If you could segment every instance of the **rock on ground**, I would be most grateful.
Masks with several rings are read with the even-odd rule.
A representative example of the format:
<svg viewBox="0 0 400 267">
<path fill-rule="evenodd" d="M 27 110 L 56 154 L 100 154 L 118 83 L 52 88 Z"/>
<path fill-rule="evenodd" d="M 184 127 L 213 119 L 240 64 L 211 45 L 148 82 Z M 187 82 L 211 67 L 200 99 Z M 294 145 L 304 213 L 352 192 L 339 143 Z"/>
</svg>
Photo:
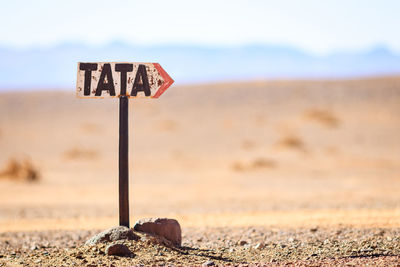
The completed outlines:
<svg viewBox="0 0 400 267">
<path fill-rule="evenodd" d="M 181 233 L 181 229 L 180 225 L 177 220 L 173 219 L 163 218 L 145 218 L 147 219 L 142 219 L 136 222 L 134 226 L 134 230 L 146 233 L 163 237 L 169 241 L 175 246 L 180 247 L 182 240 Z"/>
<path fill-rule="evenodd" d="M 202 265 L 202 267 L 211 266 L 215 266 L 215 263 L 212 261 L 211 260 L 204 262 Z"/>
<path fill-rule="evenodd" d="M 105 254 L 107 255 L 126 256 L 133 256 L 133 254 L 127 246 L 123 244 L 115 243 L 111 243 L 113 244 L 108 245 L 105 250 Z"/>
<path fill-rule="evenodd" d="M 99 243 L 103 243 L 115 241 L 120 240 L 139 240 L 139 236 L 136 235 L 133 231 L 133 230 L 127 227 L 123 226 L 117 226 L 119 227 L 114 227 L 106 230 L 92 237 L 88 240 L 86 241 L 85 245 L 94 245 Z"/>
</svg>

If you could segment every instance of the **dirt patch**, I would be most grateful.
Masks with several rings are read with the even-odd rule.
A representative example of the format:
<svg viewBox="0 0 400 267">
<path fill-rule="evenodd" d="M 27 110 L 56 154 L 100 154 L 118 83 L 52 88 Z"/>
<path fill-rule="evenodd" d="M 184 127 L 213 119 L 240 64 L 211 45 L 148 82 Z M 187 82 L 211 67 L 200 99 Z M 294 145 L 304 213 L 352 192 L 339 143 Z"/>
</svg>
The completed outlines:
<svg viewBox="0 0 400 267">
<path fill-rule="evenodd" d="M 172 131 L 176 131 L 178 128 L 178 124 L 177 122 L 173 120 L 167 119 L 168 120 L 164 120 L 157 123 L 156 128 L 157 130 L 164 131 L 168 131 L 166 132 Z"/>
<path fill-rule="evenodd" d="M 267 120 L 265 116 L 263 115 L 257 115 L 255 118 L 255 122 L 257 126 L 261 127 L 266 125 L 267 124 Z"/>
<path fill-rule="evenodd" d="M 254 141 L 250 140 L 243 140 L 241 144 L 241 148 L 244 150 L 251 150 L 255 148 L 256 147 L 256 143 Z"/>
<path fill-rule="evenodd" d="M 86 124 L 82 124 L 80 128 L 82 132 L 91 134 L 95 134 L 101 132 L 101 126 L 93 123 L 84 123 Z"/>
</svg>

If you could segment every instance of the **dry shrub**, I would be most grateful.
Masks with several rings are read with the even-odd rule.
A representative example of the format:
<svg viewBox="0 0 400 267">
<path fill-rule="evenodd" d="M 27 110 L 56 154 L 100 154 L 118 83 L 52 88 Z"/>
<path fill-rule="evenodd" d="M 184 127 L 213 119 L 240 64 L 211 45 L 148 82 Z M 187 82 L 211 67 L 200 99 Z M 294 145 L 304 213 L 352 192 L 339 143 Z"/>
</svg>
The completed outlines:
<svg viewBox="0 0 400 267">
<path fill-rule="evenodd" d="M 288 135 L 279 140 L 277 144 L 280 147 L 292 149 L 295 149 L 304 151 L 305 149 L 305 145 L 303 141 L 297 136 L 293 135 Z"/>
<path fill-rule="evenodd" d="M 276 167 L 276 162 L 274 160 L 262 158 L 256 158 L 252 163 L 252 167 L 253 169 L 268 168 L 272 168 Z"/>
<path fill-rule="evenodd" d="M 263 169 L 275 168 L 276 167 L 276 163 L 274 160 L 262 158 L 258 158 L 247 164 L 240 162 L 235 162 L 232 164 L 232 168 L 233 170 L 238 172 L 245 171 L 249 171 Z"/>
<path fill-rule="evenodd" d="M 331 111 L 327 110 L 320 110 L 314 109 L 316 110 L 310 110 L 305 112 L 305 117 L 309 119 L 317 122 L 325 126 L 333 128 L 339 126 L 339 120 Z"/>
<path fill-rule="evenodd" d="M 64 152 L 64 157 L 67 159 L 93 159 L 98 158 L 99 154 L 96 150 L 92 150 L 76 148 L 74 148 Z"/>
<path fill-rule="evenodd" d="M 13 180 L 28 181 L 35 181 L 39 180 L 40 176 L 40 174 L 38 170 L 30 161 L 26 159 L 22 161 L 19 161 L 15 159 L 10 159 L 4 168 L 0 172 L 0 177 Z"/>
</svg>

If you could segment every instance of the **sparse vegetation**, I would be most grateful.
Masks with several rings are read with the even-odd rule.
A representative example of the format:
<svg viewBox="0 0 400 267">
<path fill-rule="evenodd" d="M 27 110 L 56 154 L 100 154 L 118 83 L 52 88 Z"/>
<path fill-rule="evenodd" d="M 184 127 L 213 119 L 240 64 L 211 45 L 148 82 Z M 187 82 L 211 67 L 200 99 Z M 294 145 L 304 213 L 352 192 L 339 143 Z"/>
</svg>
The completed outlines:
<svg viewBox="0 0 400 267">
<path fill-rule="evenodd" d="M 307 119 L 314 121 L 318 123 L 327 127 L 334 128 L 339 126 L 340 122 L 338 118 L 334 115 L 334 113 L 328 110 L 314 109 L 305 112 L 304 115 Z"/>
<path fill-rule="evenodd" d="M 291 149 L 299 150 L 301 151 L 305 151 L 305 145 L 301 138 L 295 135 L 287 135 L 283 137 L 277 142 L 278 147 L 286 148 Z"/>
<path fill-rule="evenodd" d="M 268 169 L 275 168 L 277 164 L 275 163 L 277 162 L 271 159 L 261 158 L 257 158 L 248 163 L 236 162 L 235 161 L 232 165 L 232 169 L 239 172 L 242 171 L 250 171 L 255 170 Z"/>
<path fill-rule="evenodd" d="M 64 152 L 64 158 L 73 160 L 74 159 L 95 159 L 99 157 L 99 153 L 95 150 L 88 149 L 74 148 Z"/>
<path fill-rule="evenodd" d="M 35 181 L 39 180 L 40 176 L 40 174 L 37 168 L 28 160 L 27 159 L 23 160 L 10 159 L 3 169 L 3 170 L 0 171 L 0 177 L 6 179 L 21 181 Z"/>
<path fill-rule="evenodd" d="M 118 104 L 114 101 L 76 101 L 70 93 L 56 92 L 25 92 L 17 97 L 13 92 L 1 95 L 0 114 L 2 135 L 0 139 L 0 265 L 47 266 L 131 266 L 136 264 L 199 265 L 210 261 L 217 265 L 230 264 L 234 266 L 254 263 L 270 265 L 321 266 L 343 265 L 362 266 L 397 266 L 400 259 L 399 237 L 400 216 L 398 209 L 400 198 L 400 160 L 398 155 L 400 122 L 400 77 L 392 79 L 347 81 L 290 81 L 190 86 L 178 86 L 158 102 L 137 101 L 130 117 L 130 146 L 131 226 L 138 216 L 176 214 L 182 227 L 184 249 L 179 252 L 162 246 L 148 244 L 142 241 L 127 244 L 136 256 L 132 258 L 106 256 L 104 246 L 82 247 L 87 238 L 99 230 L 118 225 L 118 120 Z M 22 151 L 33 157 L 29 165 L 20 159 L 10 160 Z M 293 95 L 293 88 L 304 88 L 303 95 Z M 42 183 L 29 183 L 24 181 L 42 179 Z"/>
<path fill-rule="evenodd" d="M 258 158 L 254 160 L 253 159 L 252 165 L 253 169 L 268 168 L 272 168 L 276 167 L 276 162 L 274 160 L 262 158 Z"/>
</svg>

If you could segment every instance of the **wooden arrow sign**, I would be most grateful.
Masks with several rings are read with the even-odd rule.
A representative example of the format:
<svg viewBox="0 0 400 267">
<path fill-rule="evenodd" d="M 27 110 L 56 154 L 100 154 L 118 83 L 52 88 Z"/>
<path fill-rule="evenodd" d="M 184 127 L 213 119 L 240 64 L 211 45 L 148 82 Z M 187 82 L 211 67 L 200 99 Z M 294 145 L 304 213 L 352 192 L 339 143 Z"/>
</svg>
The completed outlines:
<svg viewBox="0 0 400 267">
<path fill-rule="evenodd" d="M 78 62 L 77 81 L 76 92 L 78 98 L 117 98 L 121 96 L 126 96 L 130 98 L 144 97 L 151 98 L 157 98 L 174 82 L 161 66 L 157 63 L 108 62 L 86 63 Z"/>
</svg>

